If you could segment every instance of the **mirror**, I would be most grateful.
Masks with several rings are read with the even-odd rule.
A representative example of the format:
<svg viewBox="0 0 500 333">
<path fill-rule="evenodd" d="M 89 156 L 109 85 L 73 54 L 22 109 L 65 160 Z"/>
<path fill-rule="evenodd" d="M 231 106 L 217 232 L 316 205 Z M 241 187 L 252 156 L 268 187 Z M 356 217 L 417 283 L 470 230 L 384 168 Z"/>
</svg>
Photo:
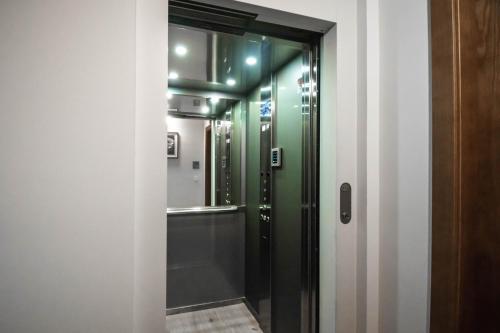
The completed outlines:
<svg viewBox="0 0 500 333">
<path fill-rule="evenodd" d="M 243 132 L 245 117 L 242 103 L 240 99 L 215 96 L 207 96 L 176 91 L 168 94 L 169 109 L 167 118 L 168 162 L 168 198 L 169 208 L 183 208 L 207 206 L 216 206 L 241 205 L 244 191 L 242 184 L 242 149 L 244 142 Z"/>
</svg>

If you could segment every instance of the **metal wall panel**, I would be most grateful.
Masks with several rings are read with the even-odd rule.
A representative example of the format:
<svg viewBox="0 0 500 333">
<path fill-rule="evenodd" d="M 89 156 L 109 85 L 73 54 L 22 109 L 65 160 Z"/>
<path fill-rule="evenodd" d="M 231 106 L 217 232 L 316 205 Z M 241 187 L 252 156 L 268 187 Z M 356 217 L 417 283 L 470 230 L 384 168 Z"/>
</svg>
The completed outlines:
<svg viewBox="0 0 500 333">
<path fill-rule="evenodd" d="M 167 309 L 239 298 L 244 297 L 244 275 L 245 213 L 241 211 L 226 213 L 204 214 L 169 215 L 167 225 Z"/>
</svg>

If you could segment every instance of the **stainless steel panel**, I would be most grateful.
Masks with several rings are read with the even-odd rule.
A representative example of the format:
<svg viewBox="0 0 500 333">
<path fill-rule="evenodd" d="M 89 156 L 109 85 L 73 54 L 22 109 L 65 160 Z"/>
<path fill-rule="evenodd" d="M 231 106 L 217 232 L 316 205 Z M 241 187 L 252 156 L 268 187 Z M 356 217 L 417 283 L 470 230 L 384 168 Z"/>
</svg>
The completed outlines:
<svg viewBox="0 0 500 333">
<path fill-rule="evenodd" d="M 167 221 L 167 305 L 168 309 L 226 300 L 244 297 L 244 231 L 245 225 L 243 212 L 235 211 L 232 207 L 231 211 L 213 213 L 169 215 Z"/>
</svg>

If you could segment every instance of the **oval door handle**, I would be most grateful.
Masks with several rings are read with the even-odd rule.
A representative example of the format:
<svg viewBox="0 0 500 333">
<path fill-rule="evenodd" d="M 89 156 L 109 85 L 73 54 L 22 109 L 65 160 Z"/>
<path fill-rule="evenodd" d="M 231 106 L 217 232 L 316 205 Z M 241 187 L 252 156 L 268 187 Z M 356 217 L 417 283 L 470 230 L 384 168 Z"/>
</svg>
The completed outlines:
<svg viewBox="0 0 500 333">
<path fill-rule="evenodd" d="M 349 183 L 343 183 L 340 188 L 340 219 L 343 224 L 347 224 L 350 222 L 351 218 L 351 187 Z"/>
</svg>

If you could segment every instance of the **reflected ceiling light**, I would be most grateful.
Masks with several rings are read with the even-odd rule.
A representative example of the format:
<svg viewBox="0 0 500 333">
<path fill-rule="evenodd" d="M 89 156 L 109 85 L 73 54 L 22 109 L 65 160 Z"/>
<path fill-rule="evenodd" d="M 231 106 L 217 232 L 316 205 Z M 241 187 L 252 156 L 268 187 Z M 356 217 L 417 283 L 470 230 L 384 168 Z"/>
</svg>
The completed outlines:
<svg viewBox="0 0 500 333">
<path fill-rule="evenodd" d="M 237 83 L 236 82 L 234 79 L 230 78 L 228 80 L 227 78 L 226 84 L 229 86 L 233 86 Z"/>
<path fill-rule="evenodd" d="M 179 74 L 176 72 L 175 71 L 171 71 L 169 74 L 168 78 L 171 79 L 173 79 L 174 80 L 179 78 Z"/>
<path fill-rule="evenodd" d="M 201 110 L 203 114 L 204 113 L 208 113 L 210 111 L 209 107 L 205 105 L 206 106 L 203 106 Z"/>
<path fill-rule="evenodd" d="M 212 96 L 210 99 L 210 103 L 213 104 L 217 104 L 219 102 L 220 98 L 216 96 Z"/>
<path fill-rule="evenodd" d="M 173 95 L 171 92 L 167 92 L 167 99 L 170 100 L 172 99 Z"/>
<path fill-rule="evenodd" d="M 257 58 L 252 56 L 248 56 L 250 57 L 247 57 L 245 61 L 247 65 L 252 66 L 256 64 L 257 62 Z"/>
<path fill-rule="evenodd" d="M 177 55 L 182 57 L 186 55 L 188 51 L 186 47 L 183 45 L 177 45 L 175 48 L 175 52 Z"/>
<path fill-rule="evenodd" d="M 262 92 L 266 92 L 271 91 L 271 87 L 269 86 L 265 86 L 267 87 L 263 87 L 259 90 Z"/>
</svg>

